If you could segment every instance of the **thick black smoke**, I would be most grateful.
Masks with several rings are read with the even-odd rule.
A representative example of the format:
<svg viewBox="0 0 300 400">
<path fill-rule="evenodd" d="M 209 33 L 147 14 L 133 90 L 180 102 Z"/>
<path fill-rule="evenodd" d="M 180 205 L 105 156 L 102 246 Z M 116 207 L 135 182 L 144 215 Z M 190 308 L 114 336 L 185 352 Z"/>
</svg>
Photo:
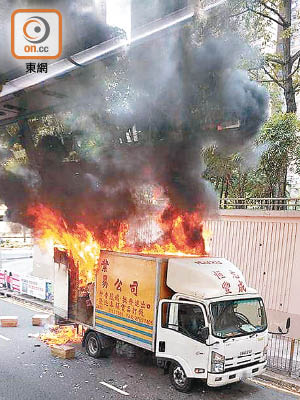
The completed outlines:
<svg viewBox="0 0 300 400">
<path fill-rule="evenodd" d="M 254 138 L 267 115 L 268 99 L 266 91 L 237 68 L 243 49 L 242 44 L 231 37 L 216 39 L 208 39 L 200 45 L 193 43 L 190 34 L 184 30 L 174 32 L 131 49 L 121 59 L 118 71 L 122 71 L 123 85 L 110 83 L 114 96 L 97 95 L 97 88 L 103 88 L 105 77 L 99 75 L 85 80 L 84 110 L 88 121 L 95 127 L 95 143 L 105 137 L 105 144 L 96 145 L 84 153 L 77 147 L 77 161 L 67 161 L 70 151 L 66 141 L 55 136 L 45 136 L 27 152 L 29 156 L 28 166 L 9 173 L 3 168 L 0 177 L 1 195 L 8 207 L 8 216 L 14 221 L 32 226 L 33 220 L 27 213 L 28 207 L 41 203 L 59 211 L 70 226 L 82 223 L 102 239 L 107 229 L 117 232 L 122 221 L 128 221 L 133 217 L 147 215 L 149 208 L 137 201 L 137 190 L 145 185 L 160 186 L 170 205 L 162 217 L 166 220 L 171 219 L 180 213 L 198 212 L 203 214 L 216 204 L 210 187 L 201 177 L 204 167 L 201 155 L 202 147 L 213 143 L 221 148 L 237 150 Z M 81 145 L 91 137 L 83 129 L 78 133 L 75 125 L 72 137 L 74 142 Z M 233 129 L 220 129 L 232 121 L 240 126 Z M 199 234 L 194 231 L 190 235 L 193 241 L 199 240 Z M 136 139 L 132 131 L 126 136 L 126 130 L 135 126 Z M 26 136 L 26 126 L 22 126 L 22 137 Z"/>
</svg>

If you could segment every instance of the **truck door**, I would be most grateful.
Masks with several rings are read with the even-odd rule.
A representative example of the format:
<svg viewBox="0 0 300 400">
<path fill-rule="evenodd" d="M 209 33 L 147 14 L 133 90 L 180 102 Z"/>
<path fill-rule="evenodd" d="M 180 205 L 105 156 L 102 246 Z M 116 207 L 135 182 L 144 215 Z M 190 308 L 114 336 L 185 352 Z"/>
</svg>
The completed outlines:
<svg viewBox="0 0 300 400">
<path fill-rule="evenodd" d="M 55 263 L 54 276 L 54 313 L 60 317 L 67 319 L 68 317 L 68 304 L 69 286 L 68 269 L 66 265 L 59 263 Z"/>
<path fill-rule="evenodd" d="M 174 360 L 180 364 L 184 370 L 187 377 L 206 378 L 207 374 L 209 354 L 209 348 L 203 339 L 203 328 L 207 328 L 208 324 L 205 309 L 201 304 L 192 302 L 182 301 L 161 300 L 159 304 L 159 309 L 157 323 L 156 350 L 156 356 L 160 359 Z"/>
</svg>

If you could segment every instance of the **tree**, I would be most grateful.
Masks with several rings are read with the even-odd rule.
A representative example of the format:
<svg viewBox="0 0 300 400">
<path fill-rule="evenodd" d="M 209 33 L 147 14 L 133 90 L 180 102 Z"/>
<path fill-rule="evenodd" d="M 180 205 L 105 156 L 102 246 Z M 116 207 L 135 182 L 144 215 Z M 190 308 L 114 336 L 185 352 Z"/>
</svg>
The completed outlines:
<svg viewBox="0 0 300 400">
<path fill-rule="evenodd" d="M 215 189 L 219 194 L 220 201 L 224 198 L 233 197 L 244 197 L 244 193 L 236 193 L 236 185 L 234 183 L 241 181 L 237 177 L 240 164 L 240 156 L 236 153 L 230 156 L 222 155 L 214 145 L 204 150 L 203 154 L 206 167 L 204 175 L 205 178 L 210 180 L 210 181 L 214 186 Z"/>
<path fill-rule="evenodd" d="M 259 174 L 263 177 L 266 183 L 268 192 L 268 197 L 286 197 L 287 193 L 287 178 L 288 168 L 291 164 L 295 164 L 298 171 L 300 167 L 300 139 L 297 133 L 300 128 L 300 124 L 295 114 L 293 113 L 279 113 L 273 115 L 265 124 L 257 141 L 258 145 L 267 145 L 267 149 L 263 152 L 258 170 Z"/>
<path fill-rule="evenodd" d="M 300 61 L 300 50 L 293 52 L 293 48 L 292 43 L 298 28 L 292 17 L 293 4 L 293 0 L 252 0 L 240 2 L 241 1 L 231 0 L 232 19 L 237 18 L 242 20 L 242 26 L 247 27 L 252 37 L 252 42 L 260 46 L 264 57 L 259 68 L 261 72 L 258 76 L 257 71 L 252 77 L 263 82 L 276 83 L 283 91 L 286 107 L 288 113 L 297 111 L 296 95 L 300 90 L 300 77 L 299 73 Z M 277 33 L 274 45 L 274 34 L 271 29 L 276 29 Z M 273 52 L 269 47 L 276 47 Z"/>
<path fill-rule="evenodd" d="M 218 151 L 216 147 L 210 147 L 204 151 L 204 157 L 206 165 L 204 177 L 210 181 L 218 192 L 221 200 L 229 197 L 234 198 L 261 197 L 273 198 L 276 197 L 287 197 L 287 178 L 288 168 L 293 164 L 295 172 L 300 173 L 300 139 L 297 133 L 300 127 L 300 124 L 294 113 L 276 113 L 264 125 L 255 143 L 254 153 L 261 154 L 257 167 L 250 168 L 245 157 L 242 153 L 236 153 L 224 156 Z"/>
</svg>

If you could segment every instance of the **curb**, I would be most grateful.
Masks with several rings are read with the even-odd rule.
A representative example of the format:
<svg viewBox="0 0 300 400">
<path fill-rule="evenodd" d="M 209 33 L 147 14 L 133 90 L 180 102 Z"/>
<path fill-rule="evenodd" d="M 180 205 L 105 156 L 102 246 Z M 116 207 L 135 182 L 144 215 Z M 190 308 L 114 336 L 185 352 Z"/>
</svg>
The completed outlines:
<svg viewBox="0 0 300 400">
<path fill-rule="evenodd" d="M 270 382 L 282 388 L 284 388 L 297 393 L 300 393 L 300 380 L 294 379 L 287 376 L 278 374 L 271 372 L 266 372 L 254 378 L 265 381 Z"/>
<path fill-rule="evenodd" d="M 9 292 L 1 290 L 0 291 L 0 298 L 2 297 L 11 298 L 15 300 L 20 303 L 24 303 L 32 305 L 38 307 L 43 310 L 53 313 L 53 306 L 48 303 L 43 303 L 42 301 L 29 298 L 25 297 L 21 295 L 17 295 L 17 294 L 13 292 Z"/>
</svg>

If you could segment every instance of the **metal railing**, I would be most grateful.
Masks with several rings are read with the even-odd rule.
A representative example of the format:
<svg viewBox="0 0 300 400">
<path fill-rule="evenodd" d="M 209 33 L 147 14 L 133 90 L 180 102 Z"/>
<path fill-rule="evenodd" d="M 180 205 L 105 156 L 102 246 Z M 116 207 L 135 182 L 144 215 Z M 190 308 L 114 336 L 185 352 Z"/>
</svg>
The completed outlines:
<svg viewBox="0 0 300 400">
<path fill-rule="evenodd" d="M 223 198 L 219 200 L 219 209 L 239 209 L 262 210 L 267 210 L 300 211 L 300 198 Z"/>
<path fill-rule="evenodd" d="M 291 376 L 299 378 L 300 376 L 300 339 L 295 339 L 280 335 L 276 334 L 270 334 L 269 339 L 268 347 L 267 368 L 273 371 L 276 371 Z"/>
</svg>

